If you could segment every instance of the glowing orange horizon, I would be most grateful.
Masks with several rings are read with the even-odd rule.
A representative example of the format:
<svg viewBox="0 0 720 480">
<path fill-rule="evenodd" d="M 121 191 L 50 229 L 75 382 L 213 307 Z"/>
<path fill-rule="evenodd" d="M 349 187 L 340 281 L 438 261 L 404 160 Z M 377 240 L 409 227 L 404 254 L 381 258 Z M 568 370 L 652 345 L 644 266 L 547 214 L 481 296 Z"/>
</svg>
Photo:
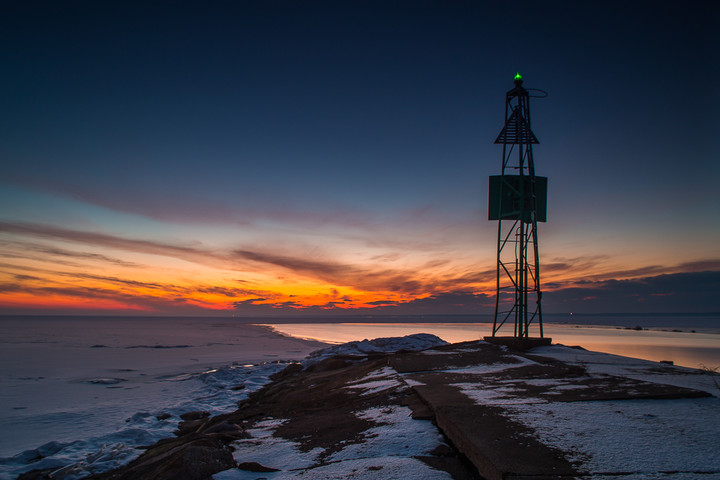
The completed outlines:
<svg viewBox="0 0 720 480">
<path fill-rule="evenodd" d="M 45 226 L 39 235 L 29 226 L 26 232 L 4 234 L 4 255 L 0 277 L 0 309 L 53 311 L 74 310 L 122 311 L 152 313 L 203 312 L 298 312 L 316 310 L 350 313 L 357 309 L 369 311 L 400 306 L 438 295 L 459 293 L 481 297 L 483 307 L 487 307 L 488 298 L 495 295 L 495 267 L 491 258 L 481 261 L 463 251 L 456 255 L 428 253 L 420 250 L 402 255 L 369 255 L 358 245 L 349 257 L 305 257 L 302 252 L 274 254 L 269 248 L 239 251 L 177 246 Z M 590 288 L 594 282 L 639 278 L 651 274 L 681 272 L 685 266 L 665 267 L 623 264 L 600 256 L 566 258 L 556 255 L 541 272 L 542 291 L 549 292 L 573 287 Z M 704 262 L 698 262 L 697 269 L 706 268 Z M 46 239 L 50 235 L 57 237 L 54 241 Z M 459 309 L 464 305 L 447 305 Z"/>
<path fill-rule="evenodd" d="M 349 313 L 356 309 L 367 309 L 404 304 L 443 292 L 443 288 L 430 288 L 426 291 L 405 293 L 388 290 L 372 291 L 311 279 L 299 274 L 278 273 L 270 271 L 263 274 L 255 274 L 252 282 L 239 283 L 231 278 L 238 276 L 236 272 L 207 268 L 198 269 L 192 277 L 186 273 L 160 268 L 156 270 L 117 268 L 113 271 L 103 270 L 101 274 L 88 274 L 77 268 L 75 278 L 69 268 L 65 273 L 45 272 L 37 266 L 38 262 L 19 262 L 10 268 L 18 271 L 13 274 L 6 272 L 0 274 L 0 279 L 10 284 L 24 268 L 35 275 L 24 283 L 26 291 L 9 289 L 0 292 L 0 309 L 79 310 L 131 311 L 147 313 L 175 312 L 185 307 L 197 311 L 205 310 L 231 313 L 238 310 L 236 305 L 301 312 L 308 309 L 316 309 Z M 550 270 L 543 278 L 550 286 L 542 288 L 547 292 L 574 285 L 589 276 L 591 272 L 557 271 Z M 492 297 L 495 293 L 494 280 L 462 284 L 462 291 Z M 432 287 L 434 279 L 440 286 L 449 273 L 429 270 L 417 272 L 416 277 Z M 592 272 L 598 278 L 605 278 L 604 269 L 600 268 Z"/>
</svg>

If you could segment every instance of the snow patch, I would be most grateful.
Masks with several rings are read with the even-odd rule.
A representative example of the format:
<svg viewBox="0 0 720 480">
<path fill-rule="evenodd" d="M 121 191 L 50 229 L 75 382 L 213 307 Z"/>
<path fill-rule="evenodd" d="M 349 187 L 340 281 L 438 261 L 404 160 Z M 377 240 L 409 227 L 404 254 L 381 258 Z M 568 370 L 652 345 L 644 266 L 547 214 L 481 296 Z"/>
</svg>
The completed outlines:
<svg viewBox="0 0 720 480">
<path fill-rule="evenodd" d="M 267 467 L 279 469 L 279 471 L 258 473 L 233 469 L 213 474 L 213 480 L 255 480 L 259 478 L 270 480 L 295 479 L 352 479 L 367 480 L 381 478 L 418 478 L 436 480 L 451 480 L 451 475 L 434 469 L 413 457 L 426 455 L 443 443 L 443 437 L 430 421 L 412 419 L 410 408 L 393 405 L 372 408 L 354 413 L 359 418 L 370 421 L 378 425 L 363 432 L 364 442 L 351 444 L 332 454 L 320 464 L 318 460 L 324 449 L 318 448 L 306 453 L 301 453 L 296 442 L 273 436 L 275 430 L 286 420 L 280 419 L 270 419 L 257 423 L 254 428 L 247 430 L 252 438 L 237 441 L 232 444 L 235 449 L 234 457 L 237 462 L 256 462 Z"/>
<path fill-rule="evenodd" d="M 355 385 L 359 383 L 363 383 L 373 379 L 385 378 L 397 375 L 394 369 L 388 366 L 387 366 L 371 372 L 362 378 L 354 381 L 348 382 L 348 385 Z"/>
<path fill-rule="evenodd" d="M 256 462 L 264 466 L 277 469 L 282 471 L 307 469 L 315 464 L 317 458 L 324 450 L 318 447 L 309 452 L 302 452 L 297 443 L 274 435 L 275 430 L 284 423 L 287 419 L 268 419 L 255 424 L 254 428 L 246 430 L 251 438 L 235 441 L 232 445 L 235 449 L 233 456 L 238 463 L 247 462 Z M 226 476 L 237 472 L 231 469 L 228 473 L 217 474 L 212 477 L 218 480 L 223 479 L 250 478 L 243 476 Z M 236 471 L 242 475 L 252 472 Z M 253 473 L 253 479 L 258 478 L 258 473 Z M 262 476 L 268 476 L 264 472 Z"/>
<path fill-rule="evenodd" d="M 578 365 L 584 367 L 589 374 L 602 374 L 630 378 L 647 382 L 664 384 L 704 391 L 720 398 L 720 373 L 678 366 L 666 365 L 646 360 L 604 353 L 581 350 L 560 345 L 533 348 L 533 354 L 555 359 L 571 365 Z"/>
<path fill-rule="evenodd" d="M 622 470 L 634 474 L 622 478 L 661 478 L 661 472 L 676 472 L 689 474 L 688 478 L 718 478 L 720 474 L 720 456 L 716 455 L 720 447 L 720 399 L 708 398 L 666 401 L 659 400 L 588 401 L 580 402 L 554 402 L 542 404 L 516 404 L 505 407 L 513 414 L 512 418 L 534 429 L 541 442 L 570 452 L 571 460 L 583 461 L 583 468 L 596 473 L 615 471 L 621 466 Z M 712 476 L 697 475 L 704 471 Z"/>
<path fill-rule="evenodd" d="M 405 457 L 425 455 L 443 443 L 443 438 L 435 426 L 429 420 L 416 420 L 411 417 L 412 412 L 408 407 L 394 405 L 383 407 L 374 407 L 354 414 L 359 418 L 371 421 L 380 425 L 364 431 L 362 435 L 370 441 L 349 445 L 342 450 L 331 455 L 328 460 L 334 461 L 363 458 L 396 457 Z M 408 475 L 409 478 L 426 478 L 421 476 Z"/>
<path fill-rule="evenodd" d="M 440 371 L 454 373 L 476 375 L 482 375 L 490 373 L 494 373 L 513 368 L 517 368 L 535 364 L 537 363 L 524 357 L 514 355 L 509 358 L 516 359 L 516 363 L 506 363 L 508 362 L 499 363 L 476 365 L 464 367 L 449 367 Z"/>
<path fill-rule="evenodd" d="M 363 396 L 370 395 L 385 390 L 401 386 L 404 387 L 405 385 L 396 379 L 389 378 L 384 380 L 379 380 L 353 385 L 349 385 L 344 388 L 351 389 L 360 389 L 365 390 L 359 395 Z"/>
<path fill-rule="evenodd" d="M 388 389 L 400 387 L 405 388 L 406 385 L 398 379 L 397 373 L 391 367 L 384 367 L 370 373 L 361 379 L 349 382 L 345 388 L 350 389 L 359 389 L 364 390 L 361 394 L 362 396 L 369 395 Z"/>
<path fill-rule="evenodd" d="M 409 378 L 406 376 L 404 376 L 403 381 L 410 387 L 421 386 L 425 385 L 425 383 Z"/>
<path fill-rule="evenodd" d="M 510 387 L 497 387 L 474 383 L 459 383 L 451 385 L 457 388 L 477 405 L 509 405 L 531 403 L 546 403 L 547 401 L 542 399 L 530 397 L 513 395 L 518 391 Z"/>
<path fill-rule="evenodd" d="M 326 358 L 337 355 L 364 356 L 373 353 L 391 353 L 401 351 L 420 351 L 443 345 L 447 345 L 449 343 L 434 335 L 422 333 L 400 337 L 377 338 L 372 340 L 353 341 L 312 352 L 309 356 L 303 363 L 306 366 L 314 364 Z"/>
</svg>

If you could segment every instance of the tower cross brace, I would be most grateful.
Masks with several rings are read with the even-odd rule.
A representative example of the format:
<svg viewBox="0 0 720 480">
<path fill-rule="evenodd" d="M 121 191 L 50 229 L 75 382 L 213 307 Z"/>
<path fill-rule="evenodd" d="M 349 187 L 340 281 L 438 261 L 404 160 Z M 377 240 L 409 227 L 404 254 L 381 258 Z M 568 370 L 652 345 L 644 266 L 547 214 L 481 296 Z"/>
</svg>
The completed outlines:
<svg viewBox="0 0 720 480">
<path fill-rule="evenodd" d="M 546 221 L 547 178 L 536 176 L 532 146 L 539 143 L 531 129 L 529 93 L 522 85 L 522 76 L 518 73 L 514 80 L 514 88 L 506 93 L 504 126 L 494 143 L 502 145 L 502 166 L 500 176 L 490 176 L 489 201 L 489 220 L 498 220 L 496 288 L 496 301 L 492 332 L 493 338 L 509 321 L 514 323 L 513 338 L 530 338 L 530 324 L 537 324 L 540 338 L 544 337 L 542 319 L 539 252 L 537 223 Z"/>
</svg>

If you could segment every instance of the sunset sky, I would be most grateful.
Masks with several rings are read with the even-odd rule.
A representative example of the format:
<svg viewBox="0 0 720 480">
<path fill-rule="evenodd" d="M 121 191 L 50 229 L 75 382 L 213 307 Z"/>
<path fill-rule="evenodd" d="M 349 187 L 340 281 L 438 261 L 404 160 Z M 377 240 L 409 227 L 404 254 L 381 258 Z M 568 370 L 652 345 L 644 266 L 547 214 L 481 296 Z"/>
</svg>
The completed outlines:
<svg viewBox="0 0 720 480">
<path fill-rule="evenodd" d="M 229 315 L 366 314 L 489 314 L 494 306 L 496 223 L 487 220 L 487 176 L 500 173 L 501 147 L 492 143 L 503 127 L 505 94 L 520 71 L 527 87 L 548 91 L 548 98 L 532 100 L 532 128 L 540 143 L 534 150 L 537 174 L 549 177 L 548 221 L 538 227 L 545 312 L 720 312 L 720 160 L 718 3 L 709 1 L 547 2 L 293 0 L 152 2 L 87 1 L 2 1 L 0 26 L 0 313 Z"/>
</svg>

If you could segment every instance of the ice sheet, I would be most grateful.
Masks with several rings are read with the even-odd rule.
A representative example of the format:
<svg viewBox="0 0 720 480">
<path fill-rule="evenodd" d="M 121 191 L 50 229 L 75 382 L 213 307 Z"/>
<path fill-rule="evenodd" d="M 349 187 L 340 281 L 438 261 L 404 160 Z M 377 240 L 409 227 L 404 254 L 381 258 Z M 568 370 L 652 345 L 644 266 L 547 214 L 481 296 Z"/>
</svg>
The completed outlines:
<svg viewBox="0 0 720 480">
<path fill-rule="evenodd" d="M 238 401 L 267 382 L 269 375 L 285 367 L 288 360 L 300 360 L 323 344 L 277 335 L 267 328 L 238 323 L 225 319 L 170 319 L 107 321 L 95 323 L 89 319 L 69 319 L 65 322 L 39 321 L 8 328 L 0 341 L 0 431 L 0 478 L 14 478 L 18 473 L 35 468 L 50 468 L 80 462 L 79 470 L 98 471 L 125 462 L 138 452 L 132 447 L 150 444 L 173 433 L 179 421 L 179 414 L 203 409 L 215 414 L 233 410 Z M 170 418 L 158 420 L 159 414 L 169 414 Z M 73 478 L 75 473 L 67 471 L 66 478 Z"/>
</svg>

